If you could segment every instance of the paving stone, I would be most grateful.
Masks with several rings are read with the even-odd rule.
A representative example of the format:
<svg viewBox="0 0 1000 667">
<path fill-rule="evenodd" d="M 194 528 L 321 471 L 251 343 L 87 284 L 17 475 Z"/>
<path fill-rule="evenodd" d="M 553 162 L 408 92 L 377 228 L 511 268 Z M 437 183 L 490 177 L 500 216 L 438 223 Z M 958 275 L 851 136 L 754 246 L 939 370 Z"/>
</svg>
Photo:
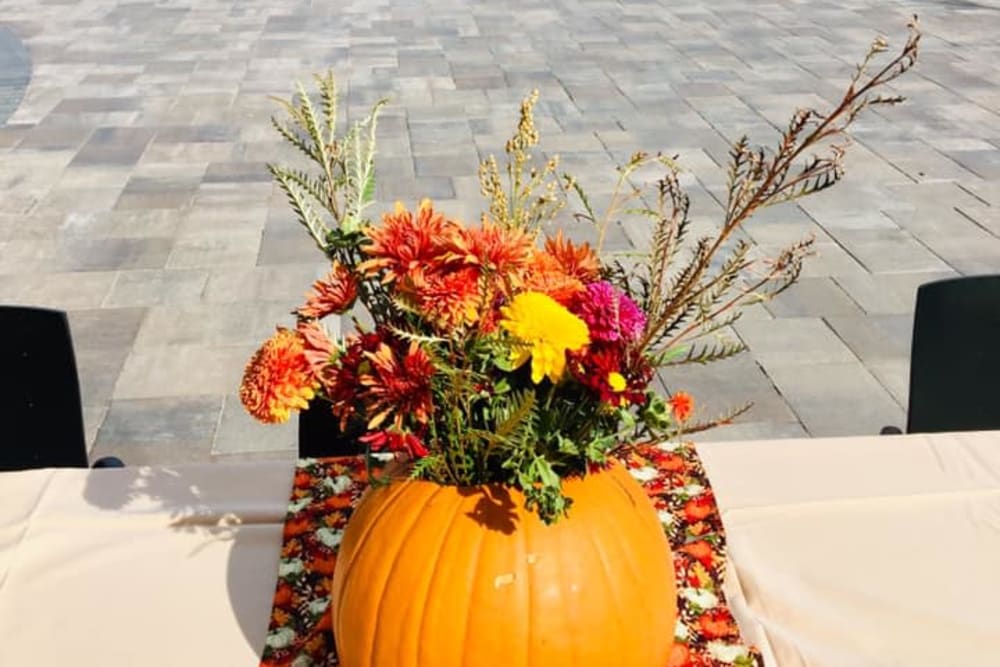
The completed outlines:
<svg viewBox="0 0 1000 667">
<path fill-rule="evenodd" d="M 75 350 L 114 350 L 122 353 L 122 360 L 133 343 L 146 313 L 145 308 L 103 308 L 99 309 L 75 310 L 67 312 Z"/>
<path fill-rule="evenodd" d="M 674 367 L 661 371 L 660 376 L 663 383 L 669 391 L 686 391 L 696 398 L 696 421 L 707 421 L 718 418 L 750 402 L 754 403 L 751 410 L 738 419 L 748 422 L 783 423 L 796 421 L 796 416 L 790 410 L 762 369 L 750 354 L 744 353 L 732 358 L 704 365 L 692 364 Z"/>
<path fill-rule="evenodd" d="M 185 344 L 225 345 L 241 344 L 254 345 L 271 335 L 278 324 L 289 327 L 295 324 L 291 311 L 294 307 L 283 303 L 255 302 L 244 301 L 230 304 L 200 304 L 157 306 L 149 308 L 134 344 L 135 349 Z"/>
<path fill-rule="evenodd" d="M 822 320 L 817 318 L 783 318 L 771 320 L 753 320 L 737 322 L 734 326 L 740 338 L 752 351 L 753 357 L 761 363 L 768 374 L 777 366 L 796 366 L 822 364 L 841 364 L 855 362 L 856 358 L 850 350 Z"/>
<path fill-rule="evenodd" d="M 132 350 L 126 361 L 114 389 L 113 399 L 171 397 L 182 397 L 194 394 L 224 394 L 233 392 L 238 386 L 247 361 L 259 345 L 166 345 Z"/>
<path fill-rule="evenodd" d="M 278 454 L 297 452 L 298 442 L 297 419 L 293 418 L 284 424 L 263 424 L 253 419 L 245 410 L 236 395 L 229 395 L 225 397 L 221 418 L 211 451 L 213 455 L 224 455 L 271 452 Z"/>
<path fill-rule="evenodd" d="M 120 271 L 103 302 L 105 308 L 120 308 L 134 306 L 151 306 L 196 303 L 201 299 L 210 273 L 206 270 L 190 270 L 151 269 Z"/>
<path fill-rule="evenodd" d="M 838 241 L 872 273 L 925 272 L 946 271 L 950 267 L 943 260 L 907 232 L 892 230 L 842 230 L 837 236 Z"/>
<path fill-rule="evenodd" d="M 904 410 L 862 364 L 856 361 L 849 363 L 829 363 L 812 365 L 806 373 L 798 364 L 786 364 L 767 367 L 768 373 L 812 437 L 830 437 L 868 433 L 872 435 L 877 434 L 883 426 L 904 423 Z"/>
<path fill-rule="evenodd" d="M 228 232 L 224 234 L 209 234 L 185 236 L 177 239 L 167 261 L 166 268 L 174 269 L 191 268 L 212 268 L 222 266 L 243 266 L 256 261 L 261 241 L 260 233 L 251 231 L 244 233 Z"/>
<path fill-rule="evenodd" d="M 75 166 L 93 166 L 98 165 L 121 166 L 127 166 L 135 164 L 143 153 L 154 134 L 155 130 L 144 128 L 105 128 L 96 129 L 87 142 L 77 153 L 71 164 Z"/>
<path fill-rule="evenodd" d="M 13 305 L 23 305 L 66 310 L 96 308 L 100 307 L 114 282 L 116 274 L 111 272 L 64 273 L 24 273 L 5 275 L 0 275 L 0 302 Z"/>
<path fill-rule="evenodd" d="M 325 262 L 317 262 L 312 264 L 294 264 L 252 267 L 248 268 L 237 267 L 216 269 L 211 272 L 203 294 L 203 300 L 207 303 L 229 303 L 247 301 L 267 301 L 285 303 L 290 311 L 299 305 L 299 301 L 304 299 L 312 283 L 325 275 L 329 270 L 329 264 Z"/>
<path fill-rule="evenodd" d="M 860 307 L 832 278 L 801 278 L 800 280 L 765 304 L 768 311 L 776 318 L 793 317 L 821 317 L 833 315 L 861 315 Z"/>
<path fill-rule="evenodd" d="M 206 395 L 175 398 L 161 398 L 137 400 L 113 400 L 98 433 L 91 456 L 116 455 L 132 466 L 207 461 L 222 407 L 222 397 Z"/>
</svg>

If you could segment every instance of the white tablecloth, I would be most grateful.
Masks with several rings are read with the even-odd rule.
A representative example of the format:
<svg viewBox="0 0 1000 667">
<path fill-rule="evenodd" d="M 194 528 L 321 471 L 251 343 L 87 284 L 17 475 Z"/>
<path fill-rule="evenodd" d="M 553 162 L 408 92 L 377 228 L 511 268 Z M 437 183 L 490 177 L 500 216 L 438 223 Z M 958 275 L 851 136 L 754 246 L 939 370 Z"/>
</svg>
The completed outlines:
<svg viewBox="0 0 1000 667">
<path fill-rule="evenodd" d="M 728 585 L 732 607 L 747 638 L 761 646 L 768 664 L 783 667 L 980 666 L 1000 663 L 1000 433 L 714 443 L 699 446 L 726 524 L 731 561 Z M 0 474 L 0 666 L 152 667 L 256 665 L 266 632 L 293 462 L 98 470 L 49 470 Z"/>
<path fill-rule="evenodd" d="M 1000 664 L 1000 432 L 975 434 L 711 443 L 698 448 L 716 494 L 727 534 L 730 560 L 727 594 L 745 637 L 761 646 L 767 664 L 783 667 L 982 667 Z"/>
</svg>

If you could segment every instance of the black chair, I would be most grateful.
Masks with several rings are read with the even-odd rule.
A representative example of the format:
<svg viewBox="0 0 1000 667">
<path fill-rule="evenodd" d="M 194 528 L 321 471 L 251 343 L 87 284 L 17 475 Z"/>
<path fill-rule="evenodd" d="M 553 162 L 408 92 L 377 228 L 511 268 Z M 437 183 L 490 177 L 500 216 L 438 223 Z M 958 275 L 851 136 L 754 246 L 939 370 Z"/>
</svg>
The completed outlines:
<svg viewBox="0 0 1000 667">
<path fill-rule="evenodd" d="M 333 416 L 326 401 L 317 398 L 312 401 L 308 410 L 300 411 L 298 419 L 298 451 L 300 457 L 316 458 L 362 454 L 364 450 L 357 438 L 364 433 L 361 424 L 348 424 L 348 429 L 341 431 L 339 423 L 339 419 Z"/>
<path fill-rule="evenodd" d="M 88 463 L 79 385 L 69 324 L 65 313 L 61 311 L 15 306 L 0 306 L 0 418 L 0 471 L 7 471 L 51 467 L 87 467 Z M 108 457 L 95 463 L 94 467 L 119 467 L 123 465 L 117 458 Z"/>
<path fill-rule="evenodd" d="M 911 353 L 907 432 L 920 433 L 1000 429 L 1000 274 L 943 280 L 922 285 L 917 292 Z M 886 427 L 882 433 L 899 433 L 898 429 Z"/>
</svg>

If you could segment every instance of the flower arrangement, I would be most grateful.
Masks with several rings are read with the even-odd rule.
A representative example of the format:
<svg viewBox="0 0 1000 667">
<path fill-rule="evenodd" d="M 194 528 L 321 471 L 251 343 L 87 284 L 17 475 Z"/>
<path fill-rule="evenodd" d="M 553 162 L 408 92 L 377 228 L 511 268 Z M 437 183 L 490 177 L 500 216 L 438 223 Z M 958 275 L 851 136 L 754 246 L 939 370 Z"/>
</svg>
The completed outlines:
<svg viewBox="0 0 1000 667">
<path fill-rule="evenodd" d="M 291 101 L 281 101 L 289 118 L 273 121 L 278 132 L 317 166 L 313 172 L 273 165 L 269 168 L 297 216 L 331 264 L 328 276 L 314 283 L 293 329 L 280 328 L 249 361 L 240 394 L 247 411 L 263 422 L 285 422 L 293 410 L 329 409 L 345 432 L 354 429 L 371 452 L 390 452 L 410 459 L 412 476 L 448 485 L 506 484 L 521 488 L 529 507 L 548 523 L 569 511 L 572 500 L 562 493 L 561 480 L 603 465 L 629 443 L 674 437 L 731 420 L 749 405 L 708 421 L 693 421 L 694 400 L 684 392 L 661 393 L 656 378 L 677 364 L 710 362 L 740 353 L 742 345 L 724 335 L 743 307 L 772 297 L 796 281 L 812 240 L 792 244 L 773 258 L 757 258 L 752 245 L 735 234 L 756 210 L 824 190 L 841 179 L 849 126 L 865 108 L 901 102 L 874 92 L 913 66 L 920 37 L 914 22 L 903 50 L 880 69 L 873 64 L 888 44 L 876 38 L 838 105 L 829 111 L 797 110 L 773 150 L 752 147 L 745 137 L 732 146 L 724 219 L 712 234 L 690 240 L 689 200 L 680 185 L 680 168 L 671 157 L 636 152 L 620 169 L 608 206 L 600 213 L 575 178 L 558 175 L 557 157 L 539 163 L 531 151 L 540 141 L 534 122 L 535 92 L 522 103 L 517 130 L 507 144 L 502 168 L 492 156 L 481 164 L 479 178 L 489 206 L 476 225 L 453 219 L 426 199 L 411 209 L 401 204 L 376 222 L 366 215 L 374 201 L 376 125 L 381 101 L 343 136 L 336 133 L 337 92 L 333 76 L 317 77 L 319 108 L 300 85 Z M 637 255 L 604 255 L 603 243 L 609 227 L 627 215 L 647 220 L 651 231 L 650 251 Z M 597 227 L 596 244 L 577 243 L 551 228 L 573 201 L 575 220 Z M 353 313 L 355 331 L 333 339 L 321 323 L 325 317 Z M 659 175 L 650 186 L 636 185 L 653 168 Z"/>
</svg>

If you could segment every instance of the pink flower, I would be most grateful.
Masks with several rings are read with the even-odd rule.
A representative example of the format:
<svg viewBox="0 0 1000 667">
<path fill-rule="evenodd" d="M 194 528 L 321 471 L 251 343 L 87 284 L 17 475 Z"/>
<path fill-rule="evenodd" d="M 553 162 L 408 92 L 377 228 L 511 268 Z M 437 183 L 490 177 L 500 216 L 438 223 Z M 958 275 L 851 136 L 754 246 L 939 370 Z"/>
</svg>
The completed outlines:
<svg viewBox="0 0 1000 667">
<path fill-rule="evenodd" d="M 587 324 L 592 340 L 614 342 L 620 340 L 635 342 L 641 337 L 646 324 L 646 316 L 635 302 L 619 289 L 605 280 L 586 285 L 585 292 L 576 298 L 571 309 L 576 314 Z"/>
</svg>

